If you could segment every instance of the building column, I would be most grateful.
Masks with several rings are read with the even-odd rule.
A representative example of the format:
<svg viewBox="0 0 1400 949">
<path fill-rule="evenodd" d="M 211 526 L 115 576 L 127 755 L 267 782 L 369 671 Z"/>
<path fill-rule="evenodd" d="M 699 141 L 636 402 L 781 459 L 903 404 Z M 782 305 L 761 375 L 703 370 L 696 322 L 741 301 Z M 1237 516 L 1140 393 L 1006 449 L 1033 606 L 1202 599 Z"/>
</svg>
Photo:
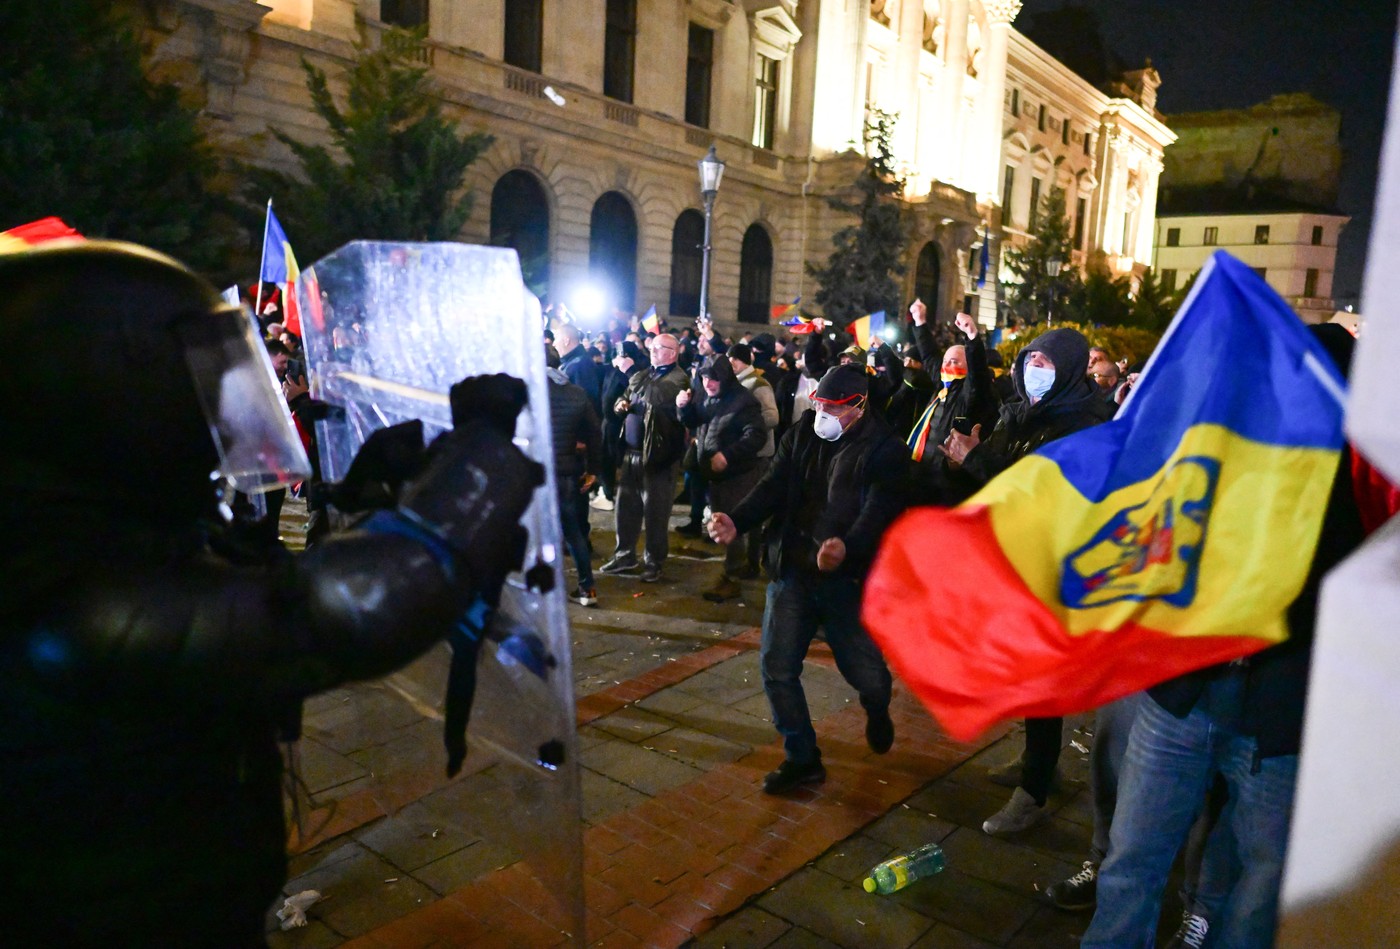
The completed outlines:
<svg viewBox="0 0 1400 949">
<path fill-rule="evenodd" d="M 920 91 L 920 56 L 922 49 L 924 12 L 922 0 L 903 0 L 899 7 L 898 44 L 895 60 L 895 79 L 899 116 L 894 133 L 894 152 L 900 162 L 913 165 L 917 157 Z"/>
<path fill-rule="evenodd" d="M 983 89 L 979 127 L 974 133 L 978 136 L 980 159 L 972 170 L 978 179 L 975 189 L 979 203 L 1000 201 L 1005 85 L 1010 27 L 1022 5 L 1021 0 L 986 0 L 984 6 L 987 21 L 986 62 L 982 77 Z"/>
<path fill-rule="evenodd" d="M 1104 115 L 1099 132 L 1099 187 L 1096 192 L 1096 213 L 1090 243 L 1090 250 L 1101 250 L 1111 257 L 1123 254 L 1122 237 L 1124 207 L 1122 197 L 1124 168 L 1121 147 L 1122 132 L 1113 115 Z"/>
<path fill-rule="evenodd" d="M 1136 261 L 1145 265 L 1155 267 L 1154 250 L 1155 212 L 1160 174 L 1164 166 L 1161 159 L 1154 156 L 1144 159 L 1140 167 L 1145 175 L 1142 190 L 1142 199 L 1136 236 L 1136 248 L 1133 255 Z"/>
<path fill-rule="evenodd" d="M 943 182 L 953 182 L 959 169 L 960 142 L 955 132 L 960 118 L 963 86 L 967 71 L 967 33 L 969 10 L 968 0 L 945 0 L 945 43 L 942 76 L 939 88 L 939 127 L 944 130 L 947 137 L 939 151 L 939 160 L 935 169 L 936 177 Z"/>
</svg>

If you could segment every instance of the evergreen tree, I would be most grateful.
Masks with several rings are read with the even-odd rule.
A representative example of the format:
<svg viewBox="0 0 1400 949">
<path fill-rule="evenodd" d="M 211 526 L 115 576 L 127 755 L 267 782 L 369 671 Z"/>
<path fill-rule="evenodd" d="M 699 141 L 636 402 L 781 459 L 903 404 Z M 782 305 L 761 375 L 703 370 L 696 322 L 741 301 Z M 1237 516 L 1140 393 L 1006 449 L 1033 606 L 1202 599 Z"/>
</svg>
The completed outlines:
<svg viewBox="0 0 1400 949">
<path fill-rule="evenodd" d="M 196 121 L 196 110 L 182 103 L 176 87 L 150 80 L 143 69 L 144 50 L 132 23 L 116 16 L 112 0 L 51 0 L 0 4 L 0 33 L 6 37 L 6 55 L 0 59 L 0 229 L 55 214 L 87 236 L 132 241 L 165 251 L 203 270 L 221 269 L 236 229 L 218 181 L 219 165 Z"/>
<path fill-rule="evenodd" d="M 826 199 L 830 208 L 857 216 L 857 223 L 838 230 L 831 240 L 835 248 L 822 268 L 808 265 L 808 271 L 820 284 L 815 297 L 827 320 L 843 324 L 882 309 L 894 320 L 899 308 L 899 286 L 895 279 L 906 270 L 901 261 L 905 246 L 906 228 L 900 197 L 905 183 L 895 170 L 891 139 L 895 116 L 878 111 L 864 129 L 868 158 L 853 186 L 859 197 L 852 201 L 836 196 Z"/>
<path fill-rule="evenodd" d="M 1169 294 L 1162 287 L 1161 282 L 1150 268 L 1143 275 L 1136 293 L 1132 300 L 1128 321 L 1128 325 L 1156 332 L 1162 332 L 1170 321 L 1176 309 Z"/>
<path fill-rule="evenodd" d="M 356 60 L 345 72 L 346 106 L 343 110 L 334 101 L 327 73 L 302 59 L 314 109 L 330 128 L 332 147 L 304 144 L 279 131 L 273 132 L 299 159 L 301 178 L 272 170 L 250 170 L 250 198 L 265 199 L 269 194 L 299 253 L 311 261 L 353 239 L 428 241 L 455 240 L 470 214 L 473 194 L 461 190 L 466 170 L 495 139 L 485 132 L 458 136 L 454 123 L 444 117 L 419 56 L 426 34 L 421 28 L 411 31 L 386 29 L 376 50 L 360 43 Z"/>
<path fill-rule="evenodd" d="M 1078 319 L 1075 303 L 1080 299 L 1081 277 L 1072 262 L 1072 233 L 1065 209 L 1065 196 L 1062 189 L 1053 188 L 1042 199 L 1030 232 L 1032 237 L 1024 246 L 1005 250 L 1005 262 L 1014 278 L 1006 287 L 1007 302 L 1014 316 L 1028 323 Z M 1053 259 L 1060 261 L 1061 269 L 1056 277 L 1049 276 L 1049 262 Z"/>
<path fill-rule="evenodd" d="M 1130 282 L 1126 277 L 1114 278 L 1104 266 L 1091 266 L 1076 294 L 1073 305 L 1081 320 L 1089 325 L 1111 327 L 1129 326 L 1131 313 Z"/>
</svg>

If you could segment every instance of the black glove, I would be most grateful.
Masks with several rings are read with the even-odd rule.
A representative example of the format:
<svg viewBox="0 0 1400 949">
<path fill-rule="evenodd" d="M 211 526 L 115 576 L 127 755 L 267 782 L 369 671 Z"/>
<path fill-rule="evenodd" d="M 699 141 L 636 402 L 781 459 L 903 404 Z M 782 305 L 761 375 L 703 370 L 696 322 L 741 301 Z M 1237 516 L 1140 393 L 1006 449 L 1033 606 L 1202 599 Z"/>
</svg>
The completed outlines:
<svg viewBox="0 0 1400 949">
<path fill-rule="evenodd" d="M 418 474 L 424 466 L 426 458 L 424 447 L 422 422 L 416 419 L 374 431 L 366 440 L 357 453 L 343 479 L 327 488 L 327 499 L 343 512 L 350 513 L 393 506 L 403 483 Z"/>
<path fill-rule="evenodd" d="M 522 564 L 529 534 L 518 521 L 532 499 L 534 489 L 544 482 L 544 468 L 523 454 L 511 441 L 516 416 L 525 403 L 526 391 L 522 381 L 500 374 L 467 379 L 452 388 L 454 429 L 439 436 L 428 449 L 428 460 L 422 474 L 403 487 L 399 506 L 449 545 L 464 568 L 466 584 L 493 606 L 506 576 Z"/>
</svg>

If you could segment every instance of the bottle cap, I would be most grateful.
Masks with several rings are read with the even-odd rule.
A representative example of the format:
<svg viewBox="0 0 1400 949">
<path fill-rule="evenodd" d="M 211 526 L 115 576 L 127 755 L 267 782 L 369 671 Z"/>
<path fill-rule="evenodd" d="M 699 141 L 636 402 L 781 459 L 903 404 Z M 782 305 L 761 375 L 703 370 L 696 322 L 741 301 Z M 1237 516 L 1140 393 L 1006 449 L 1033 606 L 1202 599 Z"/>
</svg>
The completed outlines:
<svg viewBox="0 0 1400 949">
<path fill-rule="evenodd" d="M 866 877 L 863 882 L 863 888 L 868 893 L 874 893 L 878 890 L 878 885 L 876 881 L 873 877 Z"/>
</svg>

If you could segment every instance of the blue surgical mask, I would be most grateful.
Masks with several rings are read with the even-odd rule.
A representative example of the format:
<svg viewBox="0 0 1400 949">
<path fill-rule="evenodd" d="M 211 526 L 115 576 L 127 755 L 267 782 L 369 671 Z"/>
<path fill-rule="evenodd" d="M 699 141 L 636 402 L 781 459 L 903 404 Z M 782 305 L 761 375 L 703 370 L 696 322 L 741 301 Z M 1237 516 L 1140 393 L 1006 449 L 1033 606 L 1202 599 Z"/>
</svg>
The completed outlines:
<svg viewBox="0 0 1400 949">
<path fill-rule="evenodd" d="M 1028 396 L 1035 400 L 1042 398 L 1050 391 L 1054 384 L 1056 376 L 1056 369 L 1029 365 L 1024 365 L 1023 370 L 1023 383 Z"/>
</svg>

